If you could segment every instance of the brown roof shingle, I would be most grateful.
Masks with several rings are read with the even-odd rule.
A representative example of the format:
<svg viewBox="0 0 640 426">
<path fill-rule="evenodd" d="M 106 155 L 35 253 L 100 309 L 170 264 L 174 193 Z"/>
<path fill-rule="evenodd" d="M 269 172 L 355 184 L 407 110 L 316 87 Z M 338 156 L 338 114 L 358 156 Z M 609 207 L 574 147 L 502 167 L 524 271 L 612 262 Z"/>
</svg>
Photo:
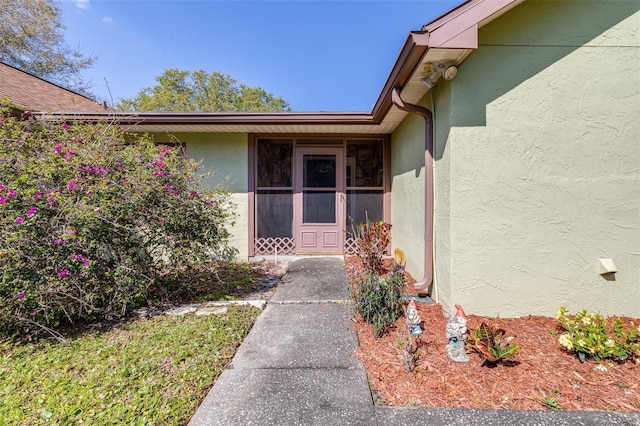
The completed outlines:
<svg viewBox="0 0 640 426">
<path fill-rule="evenodd" d="M 0 62 L 0 98 L 7 97 L 14 104 L 22 108 L 37 111 L 95 112 L 111 110 L 104 105 L 89 98 L 8 65 Z"/>
</svg>

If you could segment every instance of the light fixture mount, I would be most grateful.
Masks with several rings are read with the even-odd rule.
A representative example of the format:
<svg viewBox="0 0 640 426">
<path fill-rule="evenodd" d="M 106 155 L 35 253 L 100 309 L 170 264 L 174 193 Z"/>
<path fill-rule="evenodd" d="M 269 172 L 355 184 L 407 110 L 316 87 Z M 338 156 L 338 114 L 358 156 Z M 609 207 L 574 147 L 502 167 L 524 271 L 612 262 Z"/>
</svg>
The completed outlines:
<svg viewBox="0 0 640 426">
<path fill-rule="evenodd" d="M 425 75 L 420 81 L 428 88 L 434 87 L 440 77 L 444 78 L 446 80 L 451 81 L 456 77 L 458 70 L 457 66 L 453 65 L 443 65 L 439 63 L 426 63 L 423 68 Z"/>
<path fill-rule="evenodd" d="M 458 69 L 455 65 L 451 65 L 447 67 L 443 71 L 442 75 L 444 79 L 449 81 L 454 79 L 457 75 Z"/>
</svg>

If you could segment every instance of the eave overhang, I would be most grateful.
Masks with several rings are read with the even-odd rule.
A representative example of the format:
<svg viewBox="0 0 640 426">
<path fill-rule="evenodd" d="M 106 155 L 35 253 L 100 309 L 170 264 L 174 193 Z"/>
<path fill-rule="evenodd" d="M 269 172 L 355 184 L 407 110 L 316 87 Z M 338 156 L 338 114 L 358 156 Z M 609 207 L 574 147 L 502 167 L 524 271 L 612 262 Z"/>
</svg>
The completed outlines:
<svg viewBox="0 0 640 426">
<path fill-rule="evenodd" d="M 525 0 L 469 0 L 442 16 L 427 24 L 419 31 L 410 32 L 371 112 L 333 112 L 233 113 L 116 112 L 94 113 L 60 112 L 42 114 L 48 118 L 91 121 L 109 120 L 136 131 L 155 132 L 206 132 L 229 133 L 263 133 L 382 134 L 391 134 L 408 114 L 393 105 L 392 94 L 394 88 L 400 88 L 403 99 L 411 103 L 418 103 L 429 91 L 420 81 L 425 75 L 429 64 L 453 65 L 460 66 L 464 61 L 478 46 L 478 29 Z"/>
</svg>

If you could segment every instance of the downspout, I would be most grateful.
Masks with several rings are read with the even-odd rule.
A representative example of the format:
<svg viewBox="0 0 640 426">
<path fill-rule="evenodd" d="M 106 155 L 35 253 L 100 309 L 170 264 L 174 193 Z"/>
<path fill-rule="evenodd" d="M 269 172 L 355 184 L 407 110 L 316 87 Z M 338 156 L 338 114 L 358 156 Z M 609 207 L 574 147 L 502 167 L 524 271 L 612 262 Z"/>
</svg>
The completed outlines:
<svg viewBox="0 0 640 426">
<path fill-rule="evenodd" d="M 424 274 L 422 280 L 413 285 L 418 290 L 426 290 L 430 296 L 432 292 L 434 259 L 433 254 L 434 206 L 433 170 L 433 113 L 428 109 L 418 105 L 406 103 L 400 98 L 400 87 L 394 87 L 392 91 L 392 101 L 395 106 L 404 111 L 422 116 L 425 120 L 425 142 L 424 146 L 425 178 L 425 202 L 424 259 Z"/>
</svg>

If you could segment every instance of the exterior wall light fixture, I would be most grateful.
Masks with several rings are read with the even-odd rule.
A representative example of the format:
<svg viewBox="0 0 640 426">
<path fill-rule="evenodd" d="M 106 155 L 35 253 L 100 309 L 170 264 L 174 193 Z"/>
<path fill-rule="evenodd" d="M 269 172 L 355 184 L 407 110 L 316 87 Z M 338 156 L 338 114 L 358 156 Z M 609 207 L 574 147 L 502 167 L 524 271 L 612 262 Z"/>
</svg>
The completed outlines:
<svg viewBox="0 0 640 426">
<path fill-rule="evenodd" d="M 455 65 L 451 65 L 445 66 L 441 64 L 437 63 L 426 63 L 424 67 L 425 76 L 420 80 L 428 89 L 434 87 L 440 77 L 444 78 L 444 79 L 449 81 L 454 79 L 457 74 L 458 70 Z"/>
</svg>

